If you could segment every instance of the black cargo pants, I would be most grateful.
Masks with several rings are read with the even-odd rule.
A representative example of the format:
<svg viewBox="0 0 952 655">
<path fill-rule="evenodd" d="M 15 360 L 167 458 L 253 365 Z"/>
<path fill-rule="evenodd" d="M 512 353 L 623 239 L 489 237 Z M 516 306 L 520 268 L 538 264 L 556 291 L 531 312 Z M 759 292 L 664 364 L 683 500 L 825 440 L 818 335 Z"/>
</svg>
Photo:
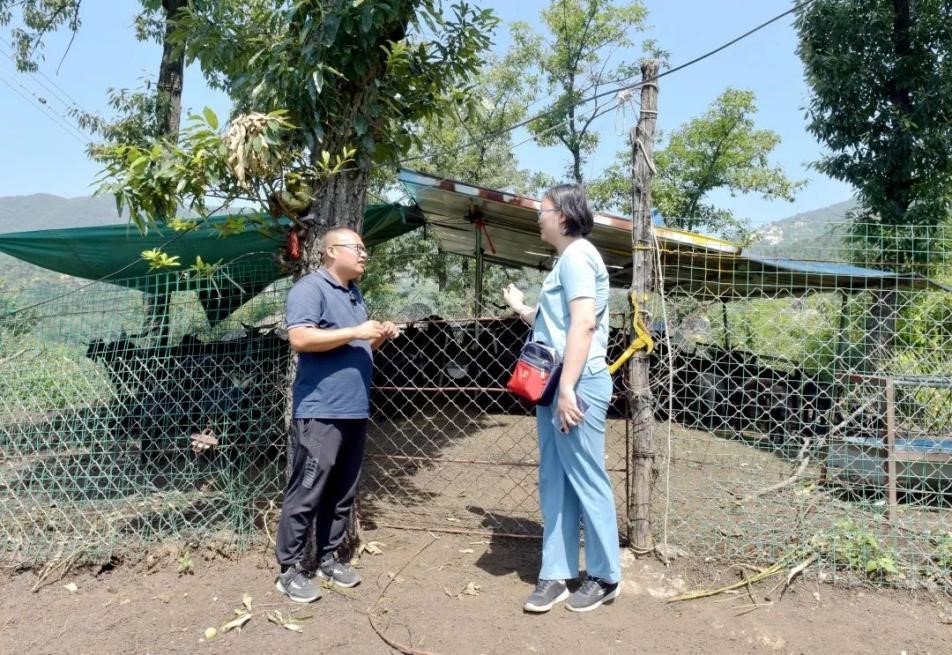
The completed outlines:
<svg viewBox="0 0 952 655">
<path fill-rule="evenodd" d="M 316 538 L 319 557 L 335 552 L 342 542 L 349 516 L 354 504 L 367 437 L 368 419 L 320 419 L 308 418 L 293 420 L 293 430 L 296 446 L 294 450 L 292 472 L 286 487 L 276 542 L 276 557 L 280 565 L 292 565 L 303 560 L 308 528 L 312 522 L 316 522 Z"/>
</svg>

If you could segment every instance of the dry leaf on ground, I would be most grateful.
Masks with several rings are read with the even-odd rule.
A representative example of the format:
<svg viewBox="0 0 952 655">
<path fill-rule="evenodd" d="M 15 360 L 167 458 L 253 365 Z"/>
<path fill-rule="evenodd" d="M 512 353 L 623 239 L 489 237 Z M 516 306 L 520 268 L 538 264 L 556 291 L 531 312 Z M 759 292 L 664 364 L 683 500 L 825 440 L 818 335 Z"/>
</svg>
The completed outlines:
<svg viewBox="0 0 952 655">
<path fill-rule="evenodd" d="M 288 630 L 300 633 L 304 631 L 301 626 L 294 622 L 296 620 L 300 620 L 305 617 L 296 618 L 292 615 L 284 616 L 279 610 L 272 610 L 267 613 L 267 617 L 269 621 L 283 627 Z"/>
<path fill-rule="evenodd" d="M 444 593 L 451 598 L 461 599 L 462 595 L 478 596 L 481 589 L 481 586 L 470 581 L 460 592 L 456 593 L 451 592 L 448 588 L 444 588 Z"/>
<path fill-rule="evenodd" d="M 234 629 L 240 630 L 253 616 L 249 613 L 245 613 L 221 626 L 220 632 L 224 633 Z"/>
<path fill-rule="evenodd" d="M 68 592 L 73 593 L 77 592 L 78 588 L 76 584 L 72 582 L 71 582 L 64 585 L 63 586 Z"/>
<path fill-rule="evenodd" d="M 372 541 L 361 544 L 361 552 L 366 552 L 372 555 L 383 555 L 383 548 L 386 544 L 376 541 Z"/>
</svg>

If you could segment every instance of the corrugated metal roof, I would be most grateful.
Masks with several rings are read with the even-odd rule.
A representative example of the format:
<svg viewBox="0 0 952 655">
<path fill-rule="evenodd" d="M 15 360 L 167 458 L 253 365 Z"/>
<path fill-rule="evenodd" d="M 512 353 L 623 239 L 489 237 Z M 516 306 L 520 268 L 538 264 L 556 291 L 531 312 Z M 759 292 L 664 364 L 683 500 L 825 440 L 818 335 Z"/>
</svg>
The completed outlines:
<svg viewBox="0 0 952 655">
<path fill-rule="evenodd" d="M 540 202 L 535 199 L 403 169 L 399 175 L 399 179 L 424 213 L 430 231 L 440 242 L 445 251 L 466 256 L 475 256 L 477 230 L 483 231 L 484 260 L 494 263 L 543 269 L 550 268 L 555 255 L 554 249 L 540 240 L 537 216 Z M 588 238 L 600 251 L 612 277 L 613 285 L 626 286 L 631 280 L 631 219 L 598 212 L 595 216 L 595 226 Z M 691 253 L 717 253 L 723 255 L 740 254 L 740 247 L 724 240 L 674 229 L 656 227 L 655 231 L 663 249 Z"/>
<path fill-rule="evenodd" d="M 946 288 L 918 275 L 906 275 L 836 263 L 762 258 L 743 255 L 739 245 L 720 239 L 681 230 L 654 226 L 662 257 L 662 275 L 666 291 L 688 293 L 704 299 L 725 299 L 785 295 L 842 289 L 851 291 L 870 288 L 898 288 L 905 289 Z M 404 169 L 399 172 L 399 179 L 423 212 L 430 231 L 445 251 L 466 256 L 476 256 L 477 230 L 482 232 L 483 256 L 486 261 L 504 265 L 544 269 L 550 269 L 556 252 L 540 239 L 536 213 L 541 203 L 535 199 Z M 613 286 L 626 287 L 631 282 L 631 222 L 629 218 L 600 213 L 595 215 L 595 226 L 588 238 L 599 250 L 609 270 Z"/>
</svg>

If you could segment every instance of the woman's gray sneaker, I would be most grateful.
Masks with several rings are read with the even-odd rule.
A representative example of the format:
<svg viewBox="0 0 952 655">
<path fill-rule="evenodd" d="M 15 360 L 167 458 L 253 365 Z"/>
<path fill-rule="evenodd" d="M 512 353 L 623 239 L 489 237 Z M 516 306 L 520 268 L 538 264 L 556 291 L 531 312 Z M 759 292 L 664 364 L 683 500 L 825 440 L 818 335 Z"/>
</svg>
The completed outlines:
<svg viewBox="0 0 952 655">
<path fill-rule="evenodd" d="M 618 583 L 609 583 L 599 578 L 589 577 L 582 583 L 580 588 L 570 596 L 566 604 L 566 609 L 577 612 L 584 612 L 593 610 L 599 607 L 604 603 L 612 601 L 618 596 L 620 588 Z"/>
<path fill-rule="evenodd" d="M 540 579 L 537 584 L 533 592 L 529 597 L 524 605 L 524 610 L 528 612 L 540 613 L 549 611 L 556 603 L 564 600 L 569 597 L 569 592 L 564 581 L 560 580 L 550 580 Z"/>
<path fill-rule="evenodd" d="M 321 562 L 318 569 L 318 576 L 322 579 L 331 581 L 337 586 L 344 588 L 350 588 L 355 586 L 361 582 L 361 578 L 354 568 L 346 563 L 339 562 L 336 558 L 330 557 Z"/>
<path fill-rule="evenodd" d="M 296 563 L 280 574 L 276 583 L 276 588 L 282 593 L 287 595 L 290 600 L 301 603 L 308 603 L 320 598 L 322 594 L 320 588 L 312 579 L 308 577 L 306 571 L 302 568 L 300 563 Z"/>
</svg>

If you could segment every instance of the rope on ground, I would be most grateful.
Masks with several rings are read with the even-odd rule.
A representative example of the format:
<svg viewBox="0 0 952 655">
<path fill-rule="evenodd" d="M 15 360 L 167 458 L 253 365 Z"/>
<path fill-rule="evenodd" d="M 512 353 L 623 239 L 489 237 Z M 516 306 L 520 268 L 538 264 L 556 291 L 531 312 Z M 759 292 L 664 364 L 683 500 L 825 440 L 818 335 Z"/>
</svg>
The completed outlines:
<svg viewBox="0 0 952 655">
<path fill-rule="evenodd" d="M 383 588 L 377 598 L 368 610 L 368 620 L 372 629 L 386 644 L 404 655 L 435 655 L 427 651 L 416 650 L 410 646 L 404 645 L 390 639 L 384 633 L 375 623 L 375 612 L 380 602 L 391 585 L 408 566 L 421 554 L 439 538 L 433 537 L 429 542 L 425 544 L 411 557 L 403 564 L 397 572 L 390 576 L 389 580 Z"/>
</svg>

